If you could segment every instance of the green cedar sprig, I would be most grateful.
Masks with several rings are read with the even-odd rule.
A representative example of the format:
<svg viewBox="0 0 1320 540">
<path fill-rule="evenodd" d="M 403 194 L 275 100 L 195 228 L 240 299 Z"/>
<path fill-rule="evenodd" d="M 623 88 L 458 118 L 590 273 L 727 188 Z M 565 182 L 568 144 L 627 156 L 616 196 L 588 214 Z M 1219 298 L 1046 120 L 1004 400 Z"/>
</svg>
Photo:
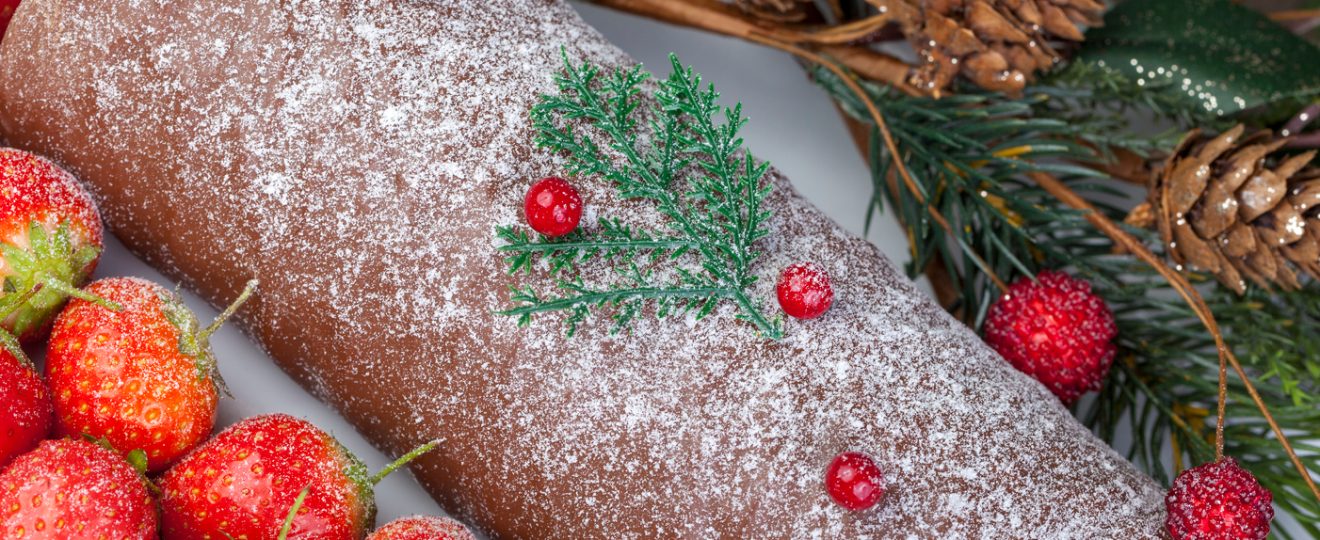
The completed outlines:
<svg viewBox="0 0 1320 540">
<path fill-rule="evenodd" d="M 564 53 L 565 71 L 555 79 L 560 94 L 543 96 L 531 112 L 539 146 L 568 153 L 567 172 L 579 177 L 599 176 L 613 183 L 622 197 L 651 199 L 667 220 L 665 234 L 628 226 L 616 219 L 600 218 L 596 231 L 577 231 L 555 240 L 505 226 L 496 229 L 512 273 L 530 270 L 539 256 L 549 261 L 552 274 L 561 274 L 594 257 L 613 262 L 622 283 L 598 287 L 584 282 L 581 277 L 556 279 L 561 294 L 540 294 L 528 286 L 512 286 L 511 300 L 522 305 L 499 313 L 517 317 L 520 325 L 528 324 L 534 313 L 564 311 L 570 337 L 593 309 L 609 304 L 614 308 L 612 333 L 627 330 L 648 301 L 655 301 L 658 318 L 696 310 L 697 320 L 707 316 L 725 299 L 738 306 L 738 318 L 752 323 L 760 336 L 777 339 L 783 335 L 782 319 L 762 314 L 763 299 L 750 297 L 747 291 L 757 280 L 751 264 L 760 253 L 753 244 L 770 233 L 765 224 L 772 214 L 761 206 L 771 187 L 761 184 L 769 163 L 757 163 L 749 153 L 740 155 L 742 140 L 737 133 L 746 123 L 739 106 L 719 107 L 713 86 L 702 89 L 701 78 L 671 55 L 672 75 L 658 82 L 650 136 L 642 138 L 635 113 L 640 102 L 638 85 L 651 76 L 638 66 L 602 75 L 592 64 L 573 65 Z M 658 278 L 654 267 L 691 253 L 699 259 L 698 269 L 672 265 L 675 278 Z M 622 163 L 615 163 L 589 134 L 574 132 L 572 122 L 580 121 L 605 136 L 605 147 L 623 156 Z"/>
<path fill-rule="evenodd" d="M 1116 112 L 1128 108 L 1190 121 L 1202 117 L 1197 111 L 1179 110 L 1175 99 L 1133 95 L 1124 87 L 1102 91 L 1106 84 L 1117 84 L 1109 74 L 1077 70 L 1069 85 L 1097 89 L 1080 98 L 1066 86 L 1015 101 L 981 91 L 938 100 L 900 96 L 872 84 L 864 87 L 885 118 L 918 189 L 950 221 L 955 239 L 930 222 L 926 206 L 887 180 L 893 162 L 873 126 L 870 151 L 873 182 L 872 215 L 888 203 L 912 234 L 913 261 L 906 270 L 915 277 L 937 253 L 960 295 L 951 310 L 961 310 L 966 323 L 979 330 L 988 307 L 1000 293 L 984 274 L 990 271 L 1007 283 L 1047 268 L 1071 267 L 1085 276 L 1113 311 L 1118 325 L 1119 356 L 1098 395 L 1075 406 L 1074 413 L 1110 445 L 1121 430 L 1132 434 L 1132 446 L 1118 450 L 1167 487 L 1178 471 L 1167 468 L 1165 455 L 1176 454 L 1183 470 L 1214 459 L 1214 411 L 1217 400 L 1218 360 L 1214 343 L 1198 319 L 1161 277 L 1132 257 L 1113 254 L 1113 241 L 1086 222 L 1083 213 L 1070 209 L 1020 174 L 1030 169 L 1049 169 L 1110 218 L 1120 222 L 1126 212 L 1114 205 L 1126 199 L 1127 186 L 1065 163 L 1100 158 L 1094 150 L 1061 140 L 1129 140 L 1129 149 L 1161 150 L 1169 139 L 1162 134 L 1146 138 L 1128 133 L 1126 122 L 1084 122 L 1063 112 L 1079 107 Z M 1225 337 L 1309 470 L 1320 473 L 1320 285 L 1313 282 L 1300 291 L 1266 291 L 1253 285 L 1243 297 L 1219 288 L 1209 276 L 1190 275 L 1200 285 Z M 1225 449 L 1275 494 L 1275 501 L 1298 521 L 1300 530 L 1320 538 L 1320 508 L 1236 375 L 1230 375 Z M 858 99 L 831 71 L 818 67 L 811 74 L 847 112 L 865 123 L 871 120 Z M 1151 230 L 1128 229 L 1158 253 L 1163 244 Z M 1272 537 L 1294 538 L 1293 533 L 1276 526 Z M 959 254 L 972 249 L 986 264 Z M 1064 107 L 1050 102 L 1056 100 L 1075 100 Z"/>
</svg>

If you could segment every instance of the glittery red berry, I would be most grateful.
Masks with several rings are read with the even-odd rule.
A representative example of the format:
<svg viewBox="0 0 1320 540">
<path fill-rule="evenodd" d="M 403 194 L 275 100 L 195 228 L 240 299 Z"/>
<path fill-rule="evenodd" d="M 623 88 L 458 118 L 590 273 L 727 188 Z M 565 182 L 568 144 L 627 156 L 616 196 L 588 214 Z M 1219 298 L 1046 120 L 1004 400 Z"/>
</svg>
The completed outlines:
<svg viewBox="0 0 1320 540">
<path fill-rule="evenodd" d="M 779 278 L 776 289 L 780 307 L 790 316 L 801 319 L 810 319 L 818 317 L 831 307 L 834 295 L 829 275 L 824 269 L 811 262 L 799 262 L 790 265 L 783 270 Z"/>
<path fill-rule="evenodd" d="M 1167 528 L 1174 540 L 1262 540 L 1268 535 L 1270 522 L 1273 517 L 1272 493 L 1261 486 L 1252 474 L 1239 467 L 1235 458 L 1227 457 L 1217 462 L 1207 463 L 1179 474 L 1166 498 L 1167 512 Z"/>
<path fill-rule="evenodd" d="M 577 190 L 563 179 L 554 177 L 548 177 L 538 181 L 529 188 L 526 194 L 524 208 L 527 221 L 534 230 L 544 235 L 552 237 L 563 236 L 576 228 L 582 216 L 582 202 Z"/>
<path fill-rule="evenodd" d="M 1074 279 L 1061 272 L 1042 271 L 1037 277 L 1038 284 L 1024 277 L 1012 286 L 1007 294 L 990 308 L 985 324 L 985 341 L 1015 367 L 1045 385 L 1066 405 L 1071 405 L 1085 392 L 1099 389 L 1103 378 L 1111 366 L 1117 349 L 1112 341 L 1117 333 L 1113 315 L 1101 299 L 1092 294 L 1089 283 Z"/>
<path fill-rule="evenodd" d="M 884 480 L 883 473 L 870 457 L 862 453 L 846 452 L 835 457 L 827 468 L 825 481 L 827 492 L 836 503 L 849 510 L 856 511 L 865 510 L 875 505 L 884 495 Z"/>
</svg>

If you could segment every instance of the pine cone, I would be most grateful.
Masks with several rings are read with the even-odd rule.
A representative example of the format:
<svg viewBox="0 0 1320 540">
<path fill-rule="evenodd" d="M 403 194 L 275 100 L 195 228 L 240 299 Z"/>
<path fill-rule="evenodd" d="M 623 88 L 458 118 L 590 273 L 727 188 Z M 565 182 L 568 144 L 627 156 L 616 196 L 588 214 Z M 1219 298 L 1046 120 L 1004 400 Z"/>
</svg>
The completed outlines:
<svg viewBox="0 0 1320 540">
<path fill-rule="evenodd" d="M 1157 227 L 1174 263 L 1212 273 L 1225 285 L 1241 294 L 1245 291 L 1245 277 L 1268 289 L 1271 282 L 1289 290 L 1300 288 L 1297 269 L 1320 280 L 1320 168 L 1309 165 L 1316 151 L 1290 156 L 1277 151 L 1291 139 L 1275 137 L 1266 130 L 1243 137 L 1244 127 L 1239 125 L 1213 138 L 1201 135 L 1200 129 L 1191 131 L 1153 176 L 1148 201 L 1134 209 L 1125 222 L 1144 227 Z"/>
<path fill-rule="evenodd" d="M 761 19 L 776 22 L 799 22 L 805 19 L 807 15 L 807 7 L 814 0 L 735 0 L 734 3 L 745 12 Z"/>
<path fill-rule="evenodd" d="M 910 82 L 916 87 L 938 94 L 960 72 L 984 88 L 1005 93 L 1012 97 L 1019 96 L 1026 83 L 1033 81 L 1036 70 L 1047 70 L 1060 60 L 1059 54 L 1047 44 L 1047 37 L 1079 42 L 1084 38 L 1076 25 L 1102 26 L 1103 0 L 866 0 L 898 23 L 923 62 L 911 76 Z"/>
</svg>

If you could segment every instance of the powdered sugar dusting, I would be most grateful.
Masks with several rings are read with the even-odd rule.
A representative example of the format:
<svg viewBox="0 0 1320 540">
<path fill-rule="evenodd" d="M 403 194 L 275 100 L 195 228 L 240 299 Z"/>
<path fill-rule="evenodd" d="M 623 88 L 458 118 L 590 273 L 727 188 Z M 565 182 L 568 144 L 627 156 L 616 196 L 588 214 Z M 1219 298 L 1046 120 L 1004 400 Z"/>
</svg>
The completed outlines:
<svg viewBox="0 0 1320 540">
<path fill-rule="evenodd" d="M 1160 489 L 1076 423 L 1047 390 L 1016 371 L 920 293 L 873 247 L 830 223 L 772 170 L 771 236 L 758 243 L 756 295 L 772 300 L 777 272 L 793 262 L 811 260 L 828 271 L 835 293 L 833 308 L 818 319 L 788 322 L 785 340 L 758 340 L 727 303 L 703 321 L 638 319 L 631 335 L 606 336 L 609 320 L 599 315 L 569 341 L 556 315 L 535 317 L 528 329 L 491 311 L 510 308 L 506 283 L 552 289 L 545 267 L 511 279 L 492 241 L 495 225 L 522 223 L 522 197 L 531 181 L 563 174 L 562 157 L 532 149 L 528 111 L 539 93 L 553 92 L 561 44 L 570 58 L 626 67 L 631 62 L 559 2 L 284 1 L 170 3 L 121 0 L 93 8 L 57 0 L 29 0 L 5 43 L 0 124 L 11 139 L 55 155 L 94 185 L 110 225 L 132 249 L 220 302 L 233 297 L 247 277 L 261 277 L 263 292 L 247 308 L 249 330 L 277 361 L 382 446 L 399 453 L 433 437 L 446 442 L 419 462 L 422 480 L 446 507 L 494 538 L 1150 538 L 1162 533 Z M 885 472 L 886 497 L 874 510 L 851 514 L 830 502 L 823 486 L 825 466 L 849 449 L 867 453 Z M 622 200 L 599 178 L 576 178 L 587 218 L 610 217 L 657 230 L 663 222 L 647 202 Z M 604 265 L 587 264 L 582 277 L 596 284 L 616 279 Z M 23 62 L 41 62 L 51 73 L 22 71 Z"/>
</svg>

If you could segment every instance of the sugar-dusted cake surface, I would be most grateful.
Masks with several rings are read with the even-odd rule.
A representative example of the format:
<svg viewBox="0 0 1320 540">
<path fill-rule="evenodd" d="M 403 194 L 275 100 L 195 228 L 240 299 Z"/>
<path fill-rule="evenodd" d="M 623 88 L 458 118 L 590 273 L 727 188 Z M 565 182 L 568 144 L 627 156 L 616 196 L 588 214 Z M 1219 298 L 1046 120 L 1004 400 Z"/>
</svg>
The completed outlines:
<svg viewBox="0 0 1320 540">
<path fill-rule="evenodd" d="M 521 224 L 522 193 L 537 178 L 564 174 L 562 157 L 533 147 L 528 111 L 539 93 L 553 92 L 561 45 L 570 58 L 621 67 L 632 63 L 562 3 L 545 1 L 217 0 L 25 0 L 0 50 L 0 128 L 12 144 L 54 157 L 89 183 L 113 232 L 140 256 L 215 301 L 234 297 L 248 278 L 260 277 L 263 290 L 245 309 L 245 327 L 271 357 L 377 444 L 395 453 L 435 437 L 445 442 L 418 462 L 417 475 L 443 506 L 495 539 L 579 538 L 940 538 L 1156 538 L 1162 534 L 1164 491 L 1079 425 L 1046 389 L 1012 368 L 918 291 L 875 248 L 828 221 L 772 170 L 772 235 L 760 242 L 757 293 L 773 301 L 773 278 L 786 264 L 809 259 L 829 271 L 835 290 L 834 307 L 820 319 L 788 322 L 783 341 L 758 340 L 727 304 L 703 321 L 641 319 L 629 335 L 607 336 L 608 318 L 600 316 L 567 340 L 557 315 L 537 317 L 527 329 L 491 311 L 509 308 L 507 283 L 551 289 L 547 268 L 510 278 L 493 236 L 496 225 Z M 822 484 L 825 466 L 844 450 L 866 452 L 884 469 L 887 494 L 878 509 L 854 514 L 831 503 Z M 606 216 L 658 229 L 662 221 L 649 203 L 619 199 L 600 178 L 575 178 L 586 205 L 584 224 Z M 599 283 L 615 279 L 602 265 L 586 265 L 582 275 Z"/>
</svg>

